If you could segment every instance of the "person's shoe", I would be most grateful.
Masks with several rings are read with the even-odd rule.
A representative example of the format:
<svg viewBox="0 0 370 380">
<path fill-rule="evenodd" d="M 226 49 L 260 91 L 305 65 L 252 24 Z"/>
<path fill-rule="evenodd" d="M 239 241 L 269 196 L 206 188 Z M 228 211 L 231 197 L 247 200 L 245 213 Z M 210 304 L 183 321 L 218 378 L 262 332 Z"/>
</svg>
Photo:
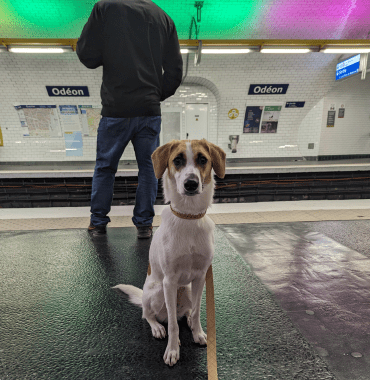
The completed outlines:
<svg viewBox="0 0 370 380">
<path fill-rule="evenodd" d="M 139 239 L 142 238 L 150 238 L 152 235 L 152 226 L 137 226 L 137 232 L 138 232 L 137 236 Z"/>
<path fill-rule="evenodd" d="M 106 233 L 106 226 L 94 226 L 90 221 L 90 224 L 88 228 L 88 232 L 92 234 L 93 235 L 105 235 Z"/>
</svg>

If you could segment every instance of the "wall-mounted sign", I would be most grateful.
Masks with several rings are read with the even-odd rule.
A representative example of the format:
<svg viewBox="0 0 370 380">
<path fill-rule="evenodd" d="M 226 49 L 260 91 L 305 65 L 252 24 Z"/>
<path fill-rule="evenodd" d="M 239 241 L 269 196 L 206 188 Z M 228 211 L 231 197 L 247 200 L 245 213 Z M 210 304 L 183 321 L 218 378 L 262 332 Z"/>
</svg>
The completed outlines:
<svg viewBox="0 0 370 380">
<path fill-rule="evenodd" d="M 239 115 L 239 111 L 236 109 L 231 109 L 228 114 L 228 117 L 231 119 L 236 119 Z"/>
<path fill-rule="evenodd" d="M 344 118 L 345 110 L 345 104 L 340 104 L 340 106 L 338 112 L 338 118 Z"/>
<path fill-rule="evenodd" d="M 102 106 L 100 105 L 78 105 L 81 117 L 82 129 L 84 136 L 92 136 L 96 137 L 101 118 L 101 114 Z"/>
<path fill-rule="evenodd" d="M 53 137 L 62 137 L 60 122 L 57 110 L 56 105 L 20 105 L 15 107 L 18 113 L 24 137 L 42 137 L 46 138 Z"/>
<path fill-rule="evenodd" d="M 66 97 L 71 96 L 89 96 L 88 86 L 46 86 L 47 91 L 49 96 L 62 96 Z"/>
<path fill-rule="evenodd" d="M 334 127 L 335 119 L 335 117 L 336 111 L 328 111 L 327 123 L 327 127 Z"/>
<path fill-rule="evenodd" d="M 304 107 L 305 103 L 306 102 L 286 102 L 286 104 L 285 108 L 300 108 Z"/>
<path fill-rule="evenodd" d="M 336 69 L 336 80 L 338 80 L 354 74 L 358 73 L 360 69 L 360 54 L 358 54 L 345 60 L 337 64 Z"/>
<path fill-rule="evenodd" d="M 250 86 L 248 94 L 249 95 L 275 95 L 286 94 L 289 84 L 254 84 Z"/>
</svg>

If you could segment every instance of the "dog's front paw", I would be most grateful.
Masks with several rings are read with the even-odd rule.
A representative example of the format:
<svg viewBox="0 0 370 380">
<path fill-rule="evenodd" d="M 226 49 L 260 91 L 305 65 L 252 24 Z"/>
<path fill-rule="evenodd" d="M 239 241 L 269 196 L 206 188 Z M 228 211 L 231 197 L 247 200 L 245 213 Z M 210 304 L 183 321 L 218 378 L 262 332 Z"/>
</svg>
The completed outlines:
<svg viewBox="0 0 370 380">
<path fill-rule="evenodd" d="M 202 345 L 207 345 L 207 335 L 202 329 L 199 331 L 193 331 L 193 338 L 196 344 L 197 343 L 198 343 Z"/>
<path fill-rule="evenodd" d="M 180 346 L 180 342 L 179 340 L 177 347 L 178 348 L 174 348 L 170 347 L 170 344 L 168 344 L 164 355 L 163 357 L 164 361 L 167 365 L 172 366 L 175 364 L 176 364 L 180 357 L 180 349 L 179 344 Z"/>
</svg>

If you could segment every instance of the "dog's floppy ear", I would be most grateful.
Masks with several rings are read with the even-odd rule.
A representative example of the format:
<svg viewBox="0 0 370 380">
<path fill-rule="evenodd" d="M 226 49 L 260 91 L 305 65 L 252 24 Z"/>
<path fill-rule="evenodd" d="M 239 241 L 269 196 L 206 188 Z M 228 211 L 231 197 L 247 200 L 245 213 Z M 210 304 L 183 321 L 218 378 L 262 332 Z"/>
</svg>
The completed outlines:
<svg viewBox="0 0 370 380">
<path fill-rule="evenodd" d="M 165 171 L 168 166 L 168 161 L 172 150 L 174 146 L 176 146 L 181 142 L 178 140 L 172 140 L 172 141 L 164 145 L 159 147 L 153 152 L 152 157 L 151 155 L 155 175 L 157 179 L 160 179 L 163 175 Z"/>
<path fill-rule="evenodd" d="M 212 166 L 216 174 L 219 178 L 224 178 L 225 176 L 226 153 L 219 147 L 216 145 L 212 143 L 205 140 L 203 140 L 207 143 L 212 162 Z"/>
</svg>

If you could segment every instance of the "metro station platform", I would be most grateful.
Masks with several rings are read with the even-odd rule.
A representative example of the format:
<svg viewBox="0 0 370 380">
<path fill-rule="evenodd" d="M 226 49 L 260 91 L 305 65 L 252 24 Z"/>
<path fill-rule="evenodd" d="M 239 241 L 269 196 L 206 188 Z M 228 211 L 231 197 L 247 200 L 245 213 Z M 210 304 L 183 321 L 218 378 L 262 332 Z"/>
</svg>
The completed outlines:
<svg viewBox="0 0 370 380">
<path fill-rule="evenodd" d="M 282 161 L 278 159 L 267 161 L 257 160 L 227 159 L 226 166 L 226 175 L 239 174 L 281 173 L 314 172 L 355 171 L 366 171 L 370 170 L 370 158 L 365 158 L 317 161 L 305 160 L 301 157 Z M 94 172 L 95 162 L 67 162 L 62 162 L 44 163 L 40 162 L 18 163 L 0 163 L 0 179 L 5 178 L 39 178 L 92 177 Z M 136 161 L 120 161 L 116 177 L 130 177 L 138 175 L 138 169 Z"/>
<path fill-rule="evenodd" d="M 213 264 L 216 312 L 217 352 L 219 379 L 274 380 L 308 379 L 369 380 L 370 366 L 370 233 L 370 199 L 356 200 L 240 203 L 214 204 L 207 212 L 215 222 L 215 256 Z M 113 206 L 106 237 L 92 238 L 87 231 L 90 213 L 88 207 L 12 208 L 0 209 L 0 274 L 2 293 L 0 305 L 0 379 L 133 379 L 207 379 L 207 350 L 193 342 L 185 321 L 180 321 L 180 361 L 172 368 L 162 362 L 168 338 L 158 340 L 152 337 L 149 325 L 141 317 L 141 310 L 110 289 L 119 282 L 142 287 L 146 276 L 150 240 L 138 240 L 131 219 L 133 206 Z M 155 205 L 154 231 L 160 223 L 160 215 L 163 205 Z M 202 298 L 201 323 L 206 332 L 205 291 Z"/>
</svg>

